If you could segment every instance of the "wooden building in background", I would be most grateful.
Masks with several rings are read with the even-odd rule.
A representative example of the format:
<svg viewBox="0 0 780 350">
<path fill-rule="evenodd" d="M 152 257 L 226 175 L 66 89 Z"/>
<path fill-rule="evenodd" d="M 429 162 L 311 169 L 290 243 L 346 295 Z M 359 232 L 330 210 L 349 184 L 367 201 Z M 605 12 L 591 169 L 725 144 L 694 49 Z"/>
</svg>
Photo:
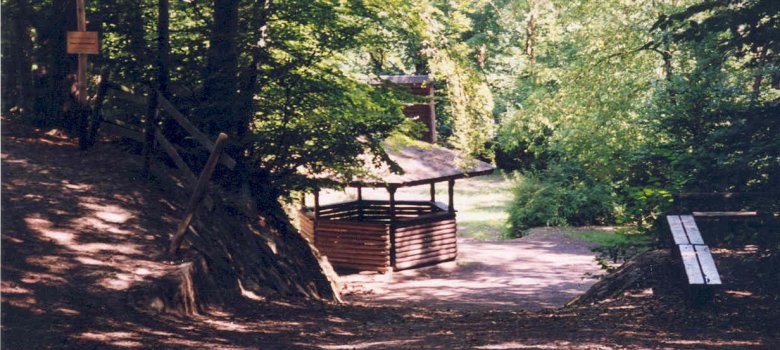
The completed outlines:
<svg viewBox="0 0 780 350">
<path fill-rule="evenodd" d="M 372 81 L 372 84 L 394 84 L 409 88 L 411 94 L 421 96 L 426 96 L 427 103 L 415 104 L 405 107 L 403 111 L 404 115 L 410 118 L 415 118 L 427 126 L 427 131 L 420 140 L 431 143 L 437 143 L 435 103 L 434 98 L 434 87 L 433 80 L 427 75 L 382 75 L 379 80 Z"/>
</svg>

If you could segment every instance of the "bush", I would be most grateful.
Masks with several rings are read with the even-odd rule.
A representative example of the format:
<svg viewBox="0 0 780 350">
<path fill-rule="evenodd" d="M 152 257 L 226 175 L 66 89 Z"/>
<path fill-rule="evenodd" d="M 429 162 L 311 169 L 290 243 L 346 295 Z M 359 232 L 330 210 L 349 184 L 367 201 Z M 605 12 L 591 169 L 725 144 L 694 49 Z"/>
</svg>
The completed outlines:
<svg viewBox="0 0 780 350">
<path fill-rule="evenodd" d="M 571 167 L 556 165 L 544 171 L 535 174 L 529 173 L 521 175 L 514 190 L 514 199 L 509 211 L 510 217 L 510 234 L 515 237 L 523 236 L 526 230 L 532 227 L 541 226 L 584 225 L 602 223 L 612 221 L 615 208 L 615 202 L 612 188 L 605 184 L 597 183 L 585 177 L 583 173 Z"/>
</svg>

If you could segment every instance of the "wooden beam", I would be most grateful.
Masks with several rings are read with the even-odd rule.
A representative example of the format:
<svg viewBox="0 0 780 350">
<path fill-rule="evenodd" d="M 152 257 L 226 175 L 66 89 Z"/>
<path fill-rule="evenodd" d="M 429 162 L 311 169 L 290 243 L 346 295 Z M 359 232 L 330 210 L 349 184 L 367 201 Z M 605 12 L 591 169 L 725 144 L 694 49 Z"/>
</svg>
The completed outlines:
<svg viewBox="0 0 780 350">
<path fill-rule="evenodd" d="M 692 215 L 680 215 L 680 219 L 682 224 L 685 229 L 686 234 L 690 243 L 693 244 L 704 244 L 704 241 Z"/>
<path fill-rule="evenodd" d="M 125 138 L 131 139 L 143 144 L 145 139 L 144 138 L 144 134 L 135 130 L 124 127 L 107 121 L 103 121 L 99 128 L 105 132 L 119 136 Z"/>
<path fill-rule="evenodd" d="M 81 108 L 86 109 L 87 100 L 86 91 L 86 76 L 87 54 L 78 54 L 77 86 L 78 90 L 78 101 Z M 86 32 L 86 17 L 84 0 L 76 0 L 77 20 L 77 30 L 80 32 Z"/>
<path fill-rule="evenodd" d="M 184 217 L 172 239 L 167 253 L 172 257 L 176 256 L 180 245 L 184 237 L 184 234 L 194 218 L 195 213 L 206 194 L 209 181 L 215 169 L 217 163 L 224 149 L 228 137 L 225 133 L 220 133 L 216 141 L 214 149 L 209 157 L 205 167 L 201 173 L 189 202 Z"/>
<path fill-rule="evenodd" d="M 752 217 L 760 215 L 755 211 L 735 211 L 731 212 L 727 211 L 707 212 L 698 212 L 694 211 L 691 215 L 698 217 Z"/>
<path fill-rule="evenodd" d="M 159 100 L 159 106 L 170 115 L 195 139 L 211 152 L 215 150 L 215 145 L 211 142 L 205 134 L 204 134 L 181 113 L 166 99 L 159 92 L 155 94 Z M 222 155 L 220 162 L 231 170 L 234 170 L 237 162 L 228 155 Z"/>
<path fill-rule="evenodd" d="M 150 175 L 149 169 L 154 147 L 154 131 L 157 125 L 157 115 L 158 111 L 157 107 L 159 102 L 158 99 L 158 94 L 153 91 L 151 91 L 149 95 L 149 100 L 147 108 L 147 113 L 144 126 L 144 142 L 143 155 L 144 159 L 143 166 L 143 172 L 146 176 Z"/>
<path fill-rule="evenodd" d="M 454 205 L 454 192 L 455 180 L 453 179 L 449 179 L 448 182 L 448 186 L 449 206 L 448 210 L 451 214 L 455 212 Z"/>
<path fill-rule="evenodd" d="M 675 244 L 688 244 L 690 243 L 686 234 L 681 220 L 679 215 L 668 215 L 667 219 Z"/>
<path fill-rule="evenodd" d="M 430 186 L 430 201 L 434 203 L 436 202 L 435 197 L 435 183 L 431 183 Z"/>
<path fill-rule="evenodd" d="M 396 261 L 396 253 L 395 230 L 395 213 L 396 207 L 395 195 L 397 187 L 393 186 L 389 186 L 387 189 L 389 194 L 389 199 L 390 203 L 389 207 L 390 227 L 389 226 L 390 236 L 390 262 L 391 266 L 394 266 Z"/>
<path fill-rule="evenodd" d="M 437 142 L 436 119 L 435 103 L 434 94 L 434 89 L 433 82 L 428 82 L 429 86 L 429 97 L 430 119 L 430 123 L 429 136 L 430 142 L 434 144 Z"/>
<path fill-rule="evenodd" d="M 686 244 L 678 245 L 685 270 L 686 274 L 688 278 L 689 284 L 695 284 L 704 285 L 705 281 L 700 268 L 695 249 L 693 245 Z"/>
<path fill-rule="evenodd" d="M 706 285 L 718 285 L 722 284 L 722 282 L 718 272 L 713 258 L 710 250 L 707 245 L 694 245 L 701 268 Z"/>
<path fill-rule="evenodd" d="M 357 189 L 358 212 L 358 217 L 359 221 L 363 221 L 364 220 L 365 212 L 363 203 L 362 188 L 363 187 L 358 186 Z"/>
<path fill-rule="evenodd" d="M 87 67 L 87 54 L 79 53 L 77 57 L 78 66 L 77 69 L 76 86 L 77 84 L 78 118 L 79 148 L 83 150 L 89 148 L 88 135 L 88 123 L 89 115 L 87 99 L 87 79 L 86 75 Z M 77 30 L 80 32 L 86 32 L 86 13 L 84 0 L 76 0 L 77 20 Z"/>
<path fill-rule="evenodd" d="M 160 145 L 171 158 L 179 169 L 183 172 L 185 178 L 188 183 L 188 187 L 195 186 L 198 180 L 192 171 L 189 167 L 181 157 L 178 152 L 172 144 L 162 134 L 159 129 L 155 129 L 155 138 Z"/>
<path fill-rule="evenodd" d="M 396 206 L 395 195 L 397 188 L 393 186 L 391 186 L 387 188 L 389 195 L 389 215 L 391 219 L 391 221 L 393 221 L 395 217 Z"/>
<path fill-rule="evenodd" d="M 315 219 L 319 219 L 320 215 L 320 208 L 319 193 L 320 193 L 319 189 L 315 189 L 314 192 L 314 205 Z"/>
</svg>

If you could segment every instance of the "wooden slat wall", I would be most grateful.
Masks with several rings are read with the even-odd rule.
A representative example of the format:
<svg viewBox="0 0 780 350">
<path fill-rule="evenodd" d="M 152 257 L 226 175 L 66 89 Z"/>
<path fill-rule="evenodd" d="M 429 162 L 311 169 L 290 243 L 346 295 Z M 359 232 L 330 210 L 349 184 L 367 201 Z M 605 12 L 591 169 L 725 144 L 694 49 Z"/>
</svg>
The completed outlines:
<svg viewBox="0 0 780 350">
<path fill-rule="evenodd" d="M 320 218 L 315 221 L 311 213 L 301 212 L 301 233 L 307 238 L 312 237 L 318 249 L 336 267 L 364 270 L 385 271 L 391 267 L 391 258 L 389 202 L 384 201 L 343 202 L 320 207 Z M 457 257 L 457 227 L 454 213 L 444 211 L 433 203 L 420 201 L 397 201 L 395 208 L 395 263 L 392 267 L 398 270 L 426 264 L 451 260 Z"/>
<path fill-rule="evenodd" d="M 441 213 L 425 217 L 421 217 L 405 222 L 399 221 L 396 226 L 395 233 L 396 256 L 395 263 L 395 268 L 399 270 L 426 264 L 451 260 L 457 258 L 457 227 L 454 213 Z"/>
<path fill-rule="evenodd" d="M 300 232 L 302 236 L 308 240 L 313 243 L 314 241 L 314 232 L 315 230 L 314 225 L 314 221 L 311 216 L 309 216 L 303 209 L 299 213 Z"/>
<path fill-rule="evenodd" d="M 379 223 L 344 221 L 326 220 L 319 219 L 317 223 L 315 239 L 315 244 L 320 251 L 334 266 L 360 270 L 386 271 L 390 266 L 390 251 L 389 228 L 387 224 Z"/>
</svg>

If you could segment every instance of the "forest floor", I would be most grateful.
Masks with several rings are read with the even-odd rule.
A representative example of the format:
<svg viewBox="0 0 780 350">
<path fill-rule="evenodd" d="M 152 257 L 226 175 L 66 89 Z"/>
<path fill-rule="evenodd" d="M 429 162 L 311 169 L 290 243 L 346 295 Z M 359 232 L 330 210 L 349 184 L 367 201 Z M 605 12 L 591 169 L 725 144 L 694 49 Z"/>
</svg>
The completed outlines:
<svg viewBox="0 0 780 350">
<path fill-rule="evenodd" d="M 46 133 L 14 123 L 2 123 L 2 349 L 70 348 L 75 349 L 191 349 L 284 349 L 465 348 L 498 349 L 512 348 L 533 349 L 572 348 L 595 349 L 620 348 L 780 348 L 780 277 L 775 259 L 753 246 L 713 249 L 725 286 L 715 292 L 713 303 L 697 307 L 687 302 L 678 264 L 668 252 L 658 250 L 652 263 L 642 266 L 642 279 L 632 282 L 615 295 L 592 303 L 579 303 L 563 308 L 529 311 L 521 305 L 482 309 L 462 309 L 436 305 L 378 306 L 374 304 L 335 304 L 296 300 L 239 301 L 229 307 L 213 308 L 206 314 L 190 317 L 167 314 L 152 314 L 135 308 L 129 292 L 134 286 L 171 268 L 159 255 L 182 212 L 181 204 L 170 200 L 159 185 L 140 176 L 140 159 L 111 144 L 101 144 L 87 152 L 79 151 L 75 142 L 57 132 Z M 553 268 L 540 266 L 547 273 Z"/>
</svg>

